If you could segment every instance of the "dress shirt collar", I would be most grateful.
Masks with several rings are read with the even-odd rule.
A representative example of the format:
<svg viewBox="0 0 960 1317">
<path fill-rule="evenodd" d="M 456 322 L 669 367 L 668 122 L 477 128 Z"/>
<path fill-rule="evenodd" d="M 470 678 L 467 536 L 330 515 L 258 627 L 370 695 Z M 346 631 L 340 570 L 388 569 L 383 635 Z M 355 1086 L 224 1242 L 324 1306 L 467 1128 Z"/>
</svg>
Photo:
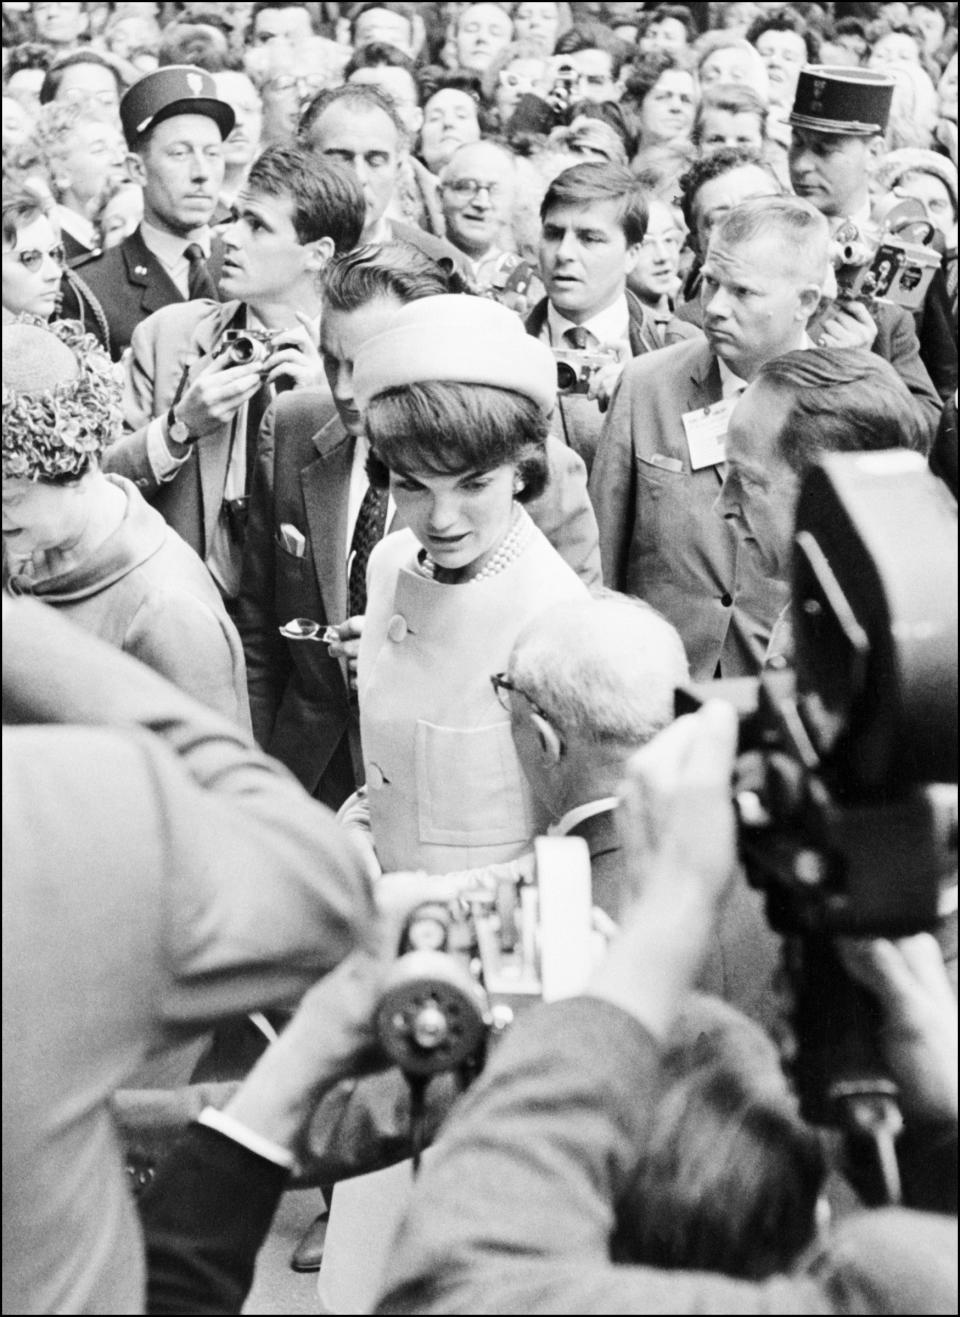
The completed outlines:
<svg viewBox="0 0 960 1317">
<path fill-rule="evenodd" d="M 91 251 L 96 249 L 99 245 L 97 241 L 95 226 L 87 217 L 72 209 L 61 204 L 57 204 L 54 208 L 53 214 L 61 229 Z"/>
<path fill-rule="evenodd" d="M 722 385 L 722 398 L 736 397 L 748 387 L 748 383 L 734 373 L 721 357 L 717 359 Z M 809 350 L 814 346 L 805 329 L 796 350 Z"/>
<path fill-rule="evenodd" d="M 568 810 L 558 822 L 549 826 L 547 832 L 549 836 L 563 836 L 567 835 L 586 820 L 601 814 L 614 811 L 621 803 L 619 797 L 610 796 L 585 803 Z"/>
<path fill-rule="evenodd" d="M 211 234 L 208 226 L 203 226 L 186 235 L 174 235 L 161 230 L 144 220 L 141 224 L 141 232 L 145 245 L 165 266 L 174 267 L 185 259 L 184 254 L 186 247 L 194 242 L 199 244 L 204 253 L 205 259 L 209 259 L 211 250 Z"/>
<path fill-rule="evenodd" d="M 597 340 L 597 345 L 629 341 L 629 306 L 624 292 L 616 301 L 580 326 L 594 335 Z M 548 301 L 547 320 L 549 330 L 551 346 L 556 347 L 562 346 L 565 341 L 563 336 L 566 331 L 577 327 L 573 322 L 567 319 Z"/>
</svg>

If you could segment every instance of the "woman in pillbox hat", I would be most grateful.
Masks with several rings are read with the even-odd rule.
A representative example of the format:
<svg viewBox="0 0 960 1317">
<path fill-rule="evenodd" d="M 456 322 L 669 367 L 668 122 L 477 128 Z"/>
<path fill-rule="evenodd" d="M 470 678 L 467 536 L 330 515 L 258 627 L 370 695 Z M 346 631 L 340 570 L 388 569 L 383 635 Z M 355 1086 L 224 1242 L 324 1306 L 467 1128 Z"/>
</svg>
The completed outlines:
<svg viewBox="0 0 960 1317">
<path fill-rule="evenodd" d="M 489 677 L 505 668 L 516 634 L 536 612 L 585 593 L 585 587 L 533 524 L 522 504 L 542 492 L 548 475 L 544 446 L 556 392 L 555 364 L 549 349 L 528 335 L 516 315 L 490 300 L 457 295 L 425 297 L 398 310 L 393 325 L 363 345 L 354 364 L 354 389 L 370 445 L 368 468 L 371 485 L 387 493 L 406 529 L 387 536 L 369 556 L 367 609 L 359 649 L 358 684 L 368 815 L 376 857 L 384 870 L 411 869 L 445 872 L 510 860 L 523 853 L 548 821 L 523 778 L 512 741 L 510 717 L 499 702 Z M 344 814 L 357 821 L 366 813 L 348 801 Z"/>
</svg>

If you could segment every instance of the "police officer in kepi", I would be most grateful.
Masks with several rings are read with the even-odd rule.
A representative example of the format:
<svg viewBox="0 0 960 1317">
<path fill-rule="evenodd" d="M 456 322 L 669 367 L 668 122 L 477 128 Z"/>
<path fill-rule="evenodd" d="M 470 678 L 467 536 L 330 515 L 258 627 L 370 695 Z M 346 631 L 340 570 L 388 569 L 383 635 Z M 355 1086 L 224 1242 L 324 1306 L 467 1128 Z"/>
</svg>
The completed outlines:
<svg viewBox="0 0 960 1317">
<path fill-rule="evenodd" d="M 222 184 L 224 169 L 222 144 L 235 125 L 234 109 L 218 98 L 214 78 L 204 70 L 190 65 L 173 65 L 149 73 L 126 92 L 120 104 L 121 121 L 128 148 L 127 165 L 131 177 L 143 187 L 144 221 L 119 245 L 85 263 L 79 271 L 85 290 L 95 301 L 77 299 L 66 285 L 61 315 L 82 319 L 88 329 L 103 341 L 116 361 L 128 346 L 134 329 L 147 315 L 169 304 L 195 298 L 219 299 L 217 287 L 223 248 L 209 228 Z"/>
</svg>

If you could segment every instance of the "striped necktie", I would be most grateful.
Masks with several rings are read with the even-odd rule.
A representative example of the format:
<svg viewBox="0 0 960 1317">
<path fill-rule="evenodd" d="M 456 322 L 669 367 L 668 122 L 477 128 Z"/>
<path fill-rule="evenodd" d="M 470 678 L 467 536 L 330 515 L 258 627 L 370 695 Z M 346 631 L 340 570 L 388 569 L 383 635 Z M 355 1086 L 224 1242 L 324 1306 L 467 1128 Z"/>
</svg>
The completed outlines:
<svg viewBox="0 0 960 1317">
<path fill-rule="evenodd" d="M 366 579 L 368 560 L 373 549 L 383 536 L 385 529 L 388 498 L 388 491 L 368 486 L 360 507 L 352 539 L 348 589 L 349 617 L 362 616 L 366 610 Z"/>
</svg>

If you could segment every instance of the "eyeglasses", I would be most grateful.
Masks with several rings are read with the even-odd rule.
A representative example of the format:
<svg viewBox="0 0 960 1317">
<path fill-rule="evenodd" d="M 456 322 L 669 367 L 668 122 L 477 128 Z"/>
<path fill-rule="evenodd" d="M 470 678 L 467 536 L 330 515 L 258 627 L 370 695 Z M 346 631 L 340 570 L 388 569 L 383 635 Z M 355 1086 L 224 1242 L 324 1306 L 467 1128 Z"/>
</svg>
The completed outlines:
<svg viewBox="0 0 960 1317">
<path fill-rule="evenodd" d="M 524 691 L 518 687 L 508 678 L 506 673 L 491 674 L 490 681 L 498 701 L 505 711 L 510 712 L 511 707 L 510 700 L 510 693 L 516 693 L 526 699 L 535 713 L 544 718 L 549 720 L 549 715 Z"/>
<path fill-rule="evenodd" d="M 45 252 L 35 249 L 16 253 L 16 257 L 29 273 L 35 273 L 40 270 L 46 257 L 50 258 L 57 266 L 64 268 L 66 261 L 65 249 L 61 244 Z"/>
<path fill-rule="evenodd" d="M 328 81 L 324 75 L 314 74 L 303 76 L 279 75 L 267 81 L 266 88 L 276 92 L 290 91 L 296 89 L 301 96 L 324 89 Z"/>
<path fill-rule="evenodd" d="M 482 191 L 486 191 L 492 201 L 496 199 L 502 194 L 503 190 L 501 184 L 486 182 L 471 178 L 464 178 L 451 181 L 443 185 L 445 191 L 452 193 L 457 200 L 466 203 L 472 200 Z"/>
</svg>

